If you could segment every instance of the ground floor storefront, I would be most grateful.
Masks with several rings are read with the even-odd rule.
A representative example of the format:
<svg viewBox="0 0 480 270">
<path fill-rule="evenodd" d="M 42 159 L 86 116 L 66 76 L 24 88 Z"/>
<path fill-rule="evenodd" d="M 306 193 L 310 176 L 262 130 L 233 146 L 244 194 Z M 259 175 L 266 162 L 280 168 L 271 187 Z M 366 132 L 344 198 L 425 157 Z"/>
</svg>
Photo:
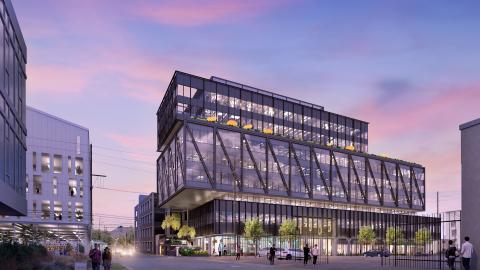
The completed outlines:
<svg viewBox="0 0 480 270">
<path fill-rule="evenodd" d="M 367 250 L 378 249 L 403 254 L 413 254 L 419 252 L 428 253 L 437 249 L 432 245 L 440 241 L 441 228 L 439 218 L 413 215 L 388 213 L 383 211 L 372 212 L 347 209 L 324 208 L 292 205 L 286 205 L 243 201 L 221 200 L 214 200 L 188 212 L 188 224 L 197 230 L 197 237 L 194 241 L 194 245 L 208 251 L 212 255 L 219 254 L 219 248 L 228 254 L 234 254 L 237 244 L 245 254 L 255 254 L 274 244 L 278 247 L 292 249 L 301 249 L 306 243 L 311 247 L 316 244 L 322 253 L 329 256 L 344 255 L 360 255 Z M 256 218 L 262 223 L 265 234 L 256 245 L 253 240 L 244 238 L 244 225 L 247 220 Z M 283 221 L 289 219 L 295 221 L 299 233 L 287 241 L 279 235 L 278 231 Z M 368 243 L 359 239 L 360 230 L 365 227 L 371 228 L 374 234 L 373 239 Z M 421 247 L 424 242 L 429 242 L 429 248 Z M 419 241 L 419 232 L 424 241 Z"/>
</svg>

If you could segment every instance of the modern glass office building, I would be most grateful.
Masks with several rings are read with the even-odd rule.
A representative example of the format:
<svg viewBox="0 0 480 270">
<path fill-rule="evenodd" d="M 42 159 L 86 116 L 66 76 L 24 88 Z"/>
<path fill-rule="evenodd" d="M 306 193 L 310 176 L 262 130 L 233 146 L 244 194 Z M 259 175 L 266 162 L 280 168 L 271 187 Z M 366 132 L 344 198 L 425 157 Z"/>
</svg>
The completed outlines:
<svg viewBox="0 0 480 270">
<path fill-rule="evenodd" d="M 26 137 L 27 133 L 26 124 L 25 108 L 26 100 L 26 72 L 27 52 L 25 42 L 12 5 L 10 0 L 0 1 L 0 106 L 0 215 L 14 215 L 19 216 L 26 215 L 27 211 L 27 204 L 25 196 Z"/>
<path fill-rule="evenodd" d="M 197 227 L 200 236 L 234 233 L 240 233 L 245 219 L 257 217 L 264 221 L 265 230 L 271 235 L 278 235 L 278 225 L 286 218 L 295 218 L 304 235 L 324 233 L 323 227 L 338 228 L 332 231 L 332 237 L 354 237 L 354 230 L 347 234 L 342 233 L 342 226 L 358 229 L 360 225 L 376 224 L 381 220 L 388 221 L 388 215 L 400 215 L 408 219 L 414 212 L 425 210 L 425 168 L 418 164 L 368 153 L 368 122 L 326 111 L 323 107 L 216 77 L 208 79 L 176 71 L 172 79 L 157 113 L 158 131 L 157 189 L 160 206 L 175 211 L 189 211 L 188 222 Z"/>
</svg>

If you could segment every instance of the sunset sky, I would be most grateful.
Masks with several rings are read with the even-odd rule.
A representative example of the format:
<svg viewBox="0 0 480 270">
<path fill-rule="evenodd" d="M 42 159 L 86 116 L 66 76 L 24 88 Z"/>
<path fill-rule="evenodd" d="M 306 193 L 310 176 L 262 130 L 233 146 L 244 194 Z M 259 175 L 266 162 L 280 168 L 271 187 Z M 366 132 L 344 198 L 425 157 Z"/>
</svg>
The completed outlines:
<svg viewBox="0 0 480 270">
<path fill-rule="evenodd" d="M 391 157 L 412 161 L 426 166 L 427 211 L 435 211 L 435 192 L 440 191 L 440 211 L 460 209 L 460 141 L 459 124 L 480 117 L 480 1 L 293 1 L 283 0 L 261 1 L 166 1 L 12 0 L 28 48 L 27 81 L 27 105 L 34 107 L 89 128 L 93 145 L 94 173 L 108 175 L 107 179 L 101 183 L 94 179 L 96 184 L 109 188 L 149 193 L 155 190 L 156 112 L 173 72 L 179 70 L 206 77 L 218 76 L 322 105 L 326 110 L 369 121 L 369 149 L 371 153 L 386 153 Z M 131 217 L 139 194 L 94 189 L 94 213 Z M 132 218 L 100 219 L 102 228 L 133 224 Z"/>
</svg>

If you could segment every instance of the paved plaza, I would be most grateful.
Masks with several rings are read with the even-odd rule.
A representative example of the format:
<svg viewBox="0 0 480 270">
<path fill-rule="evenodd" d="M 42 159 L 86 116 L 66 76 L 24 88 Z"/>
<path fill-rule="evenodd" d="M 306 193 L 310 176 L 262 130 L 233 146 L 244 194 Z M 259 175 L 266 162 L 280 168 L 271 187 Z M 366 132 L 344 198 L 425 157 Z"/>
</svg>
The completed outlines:
<svg viewBox="0 0 480 270">
<path fill-rule="evenodd" d="M 322 264 L 318 264 L 314 267 L 311 263 L 305 267 L 301 261 L 290 261 L 280 260 L 276 261 L 275 265 L 270 265 L 266 258 L 242 257 L 240 261 L 235 261 L 235 257 L 175 257 L 159 256 L 137 255 L 132 257 L 118 257 L 113 260 L 125 266 L 130 270 L 150 269 L 181 270 L 217 270 L 236 269 L 240 270 L 247 269 L 309 269 L 342 270 L 353 269 L 357 270 L 394 269 L 404 270 L 405 268 L 397 268 L 382 266 L 379 258 L 349 257 L 329 257 L 329 263 L 322 262 Z"/>
</svg>

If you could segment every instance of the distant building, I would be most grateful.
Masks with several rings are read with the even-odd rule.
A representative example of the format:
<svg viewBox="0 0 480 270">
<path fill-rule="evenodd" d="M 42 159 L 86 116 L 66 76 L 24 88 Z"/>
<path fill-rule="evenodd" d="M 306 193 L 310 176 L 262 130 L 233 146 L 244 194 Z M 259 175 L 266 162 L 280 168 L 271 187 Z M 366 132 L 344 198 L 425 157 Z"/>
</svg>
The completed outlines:
<svg viewBox="0 0 480 270">
<path fill-rule="evenodd" d="M 164 218 L 165 215 L 163 210 L 158 207 L 158 197 L 157 193 L 151 193 L 148 195 L 139 195 L 139 204 L 135 206 L 135 247 L 138 252 L 153 254 L 159 254 L 159 244 L 155 235 L 163 235 L 164 231 L 161 227 L 161 222 Z"/>
<path fill-rule="evenodd" d="M 28 149 L 27 154 L 26 179 L 24 183 L 28 205 L 28 215 L 24 217 L 6 217 L 0 220 L 1 226 L 12 226 L 12 224 L 25 225 L 32 225 L 33 229 L 53 235 L 60 240 L 81 241 L 87 248 L 89 241 L 92 221 L 91 210 L 92 197 L 91 188 L 91 155 L 88 129 L 28 106 L 26 113 L 28 131 L 27 144 Z"/>
<path fill-rule="evenodd" d="M 0 215 L 23 216 L 27 214 L 27 205 L 25 191 L 25 176 L 26 142 L 27 131 L 25 111 L 26 97 L 26 73 L 27 51 L 23 36 L 10 0 L 0 1 L 0 24 L 1 38 L 0 46 L 1 52 L 0 71 Z"/>
<path fill-rule="evenodd" d="M 126 236 L 134 233 L 134 228 L 130 226 L 129 227 L 119 226 L 118 227 L 111 231 L 110 234 L 113 239 L 118 239 L 122 237 L 126 237 Z"/>
<path fill-rule="evenodd" d="M 461 133 L 461 157 L 462 179 L 461 183 L 462 189 L 461 193 L 462 221 L 461 226 L 462 240 L 464 236 L 470 236 L 472 244 L 478 249 L 480 246 L 480 240 L 478 237 L 480 234 L 480 217 L 478 214 L 480 207 L 480 201 L 479 197 L 480 191 L 480 124 L 480 118 L 463 124 L 459 126 Z M 473 256 L 472 269 L 478 269 L 477 252 L 477 256 Z"/>
</svg>

